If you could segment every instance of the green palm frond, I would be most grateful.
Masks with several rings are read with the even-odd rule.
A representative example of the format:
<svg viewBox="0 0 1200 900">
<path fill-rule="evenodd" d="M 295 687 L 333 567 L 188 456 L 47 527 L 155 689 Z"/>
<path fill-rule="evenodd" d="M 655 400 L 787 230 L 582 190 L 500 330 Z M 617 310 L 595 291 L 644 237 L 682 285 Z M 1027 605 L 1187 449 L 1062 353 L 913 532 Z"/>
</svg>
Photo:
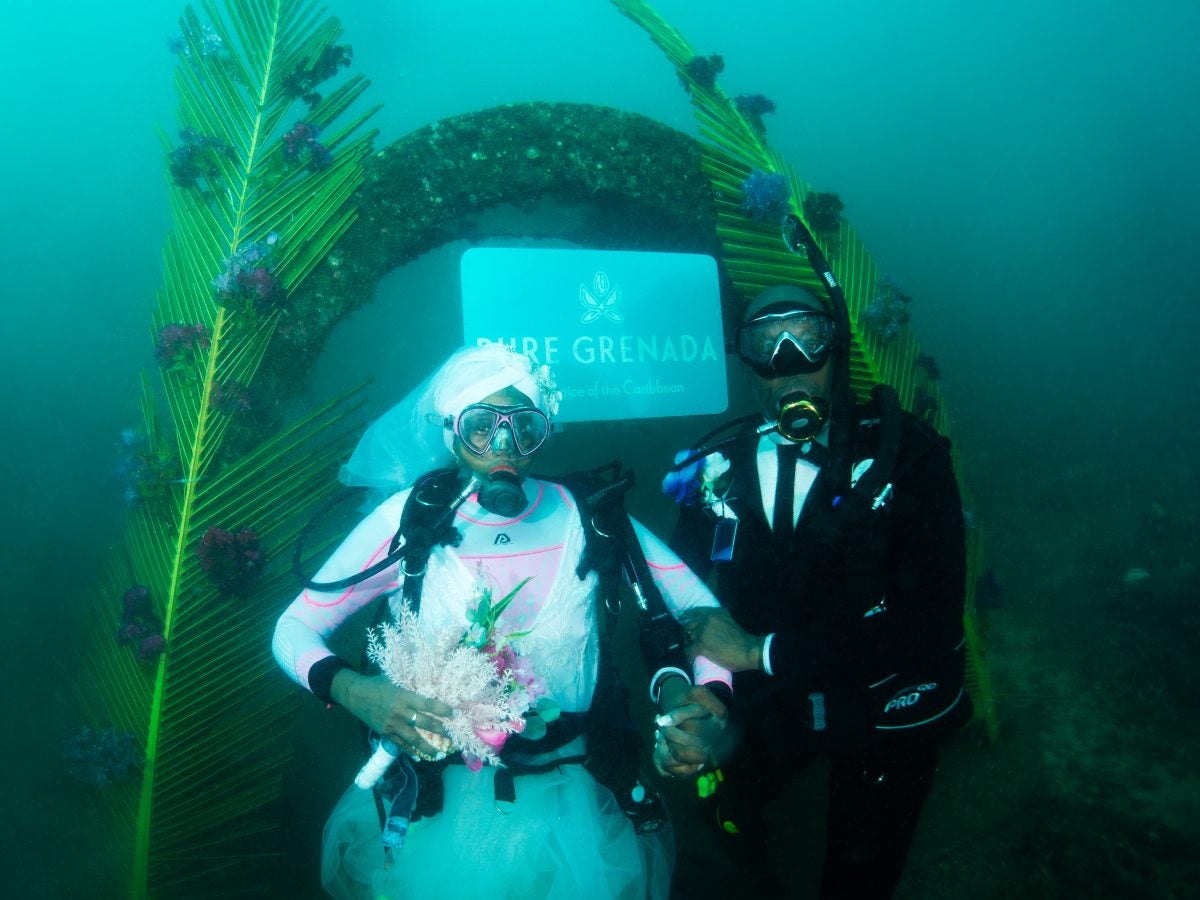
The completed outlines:
<svg viewBox="0 0 1200 900">
<path fill-rule="evenodd" d="M 184 48 L 176 75 L 182 143 L 196 150 L 198 160 L 171 153 L 171 229 L 154 329 L 162 352 L 164 328 L 186 335 L 164 360 L 159 400 L 147 381 L 144 394 L 146 478 L 129 520 L 124 548 L 102 574 L 80 698 L 89 725 L 131 733 L 145 752 L 140 783 L 111 786 L 97 803 L 107 832 L 133 851 L 118 878 L 131 896 L 214 896 L 217 890 L 251 894 L 262 891 L 274 820 L 265 809 L 279 794 L 293 696 L 269 654 L 270 632 L 283 600 L 295 590 L 284 557 L 309 512 L 337 484 L 331 475 L 350 446 L 338 425 L 352 409 L 345 396 L 299 419 L 247 453 L 230 453 L 226 440 L 237 419 L 224 400 L 251 385 L 279 320 L 278 301 L 298 287 L 355 219 L 349 199 L 362 180 L 362 163 L 373 141 L 363 116 L 344 121 L 368 83 L 356 75 L 318 99 L 312 89 L 339 68 L 340 26 L 309 0 L 230 0 L 225 9 L 207 1 L 204 19 L 189 7 L 182 18 Z M 231 533 L 249 529 L 269 559 L 258 579 L 220 584 L 212 578 L 196 551 L 211 526 Z M 152 662 L 140 662 L 135 648 L 119 646 L 112 636 L 123 616 L 122 594 L 132 585 L 147 586 L 166 650 Z M 244 284 L 231 276 L 251 257 L 260 281 Z M 301 121 L 309 141 L 288 143 L 283 137 Z"/>
<path fill-rule="evenodd" d="M 824 288 L 809 262 L 786 249 L 777 223 L 756 221 L 743 205 L 744 182 L 755 171 L 783 176 L 789 188 L 789 210 L 803 220 L 831 262 L 844 291 L 852 325 L 850 369 L 851 387 L 860 398 L 866 398 L 874 385 L 884 381 L 895 387 L 903 404 L 911 409 L 918 398 L 934 408 L 930 420 L 943 434 L 949 432 L 949 417 L 936 380 L 921 373 L 917 361 L 921 351 L 911 328 L 905 327 L 898 336 L 887 339 L 861 326 L 864 314 L 877 297 L 882 277 L 860 238 L 844 219 L 835 234 L 824 233 L 806 220 L 805 201 L 813 191 L 767 144 L 762 133 L 737 108 L 711 78 L 698 78 L 691 64 L 697 55 L 681 34 L 661 18 L 644 0 L 611 0 L 621 12 L 644 29 L 675 67 L 689 94 L 704 143 L 701 165 L 713 185 L 724 268 L 744 302 L 771 285 L 785 283 L 802 284 L 821 294 Z M 980 535 L 976 529 L 969 537 L 966 631 L 974 639 L 968 681 L 978 714 L 993 737 L 996 729 L 995 707 L 980 647 L 974 602 L 974 584 L 983 570 Z"/>
</svg>

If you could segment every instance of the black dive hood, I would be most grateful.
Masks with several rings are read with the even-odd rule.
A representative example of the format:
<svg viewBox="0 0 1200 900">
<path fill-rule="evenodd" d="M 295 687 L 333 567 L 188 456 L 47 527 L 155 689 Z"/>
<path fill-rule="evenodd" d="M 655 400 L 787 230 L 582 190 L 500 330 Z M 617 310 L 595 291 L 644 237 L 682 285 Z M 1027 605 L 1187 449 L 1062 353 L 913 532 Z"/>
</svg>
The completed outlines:
<svg viewBox="0 0 1200 900">
<path fill-rule="evenodd" d="M 803 392 L 790 393 L 781 398 L 775 419 L 762 422 L 758 413 L 741 417 L 718 427 L 701 438 L 698 449 L 671 467 L 670 471 L 679 471 L 710 454 L 737 441 L 744 432 L 744 427 L 758 421 L 755 430 L 759 435 L 776 432 L 790 442 L 803 444 L 813 441 L 829 425 L 829 457 L 836 478 L 849 482 L 849 445 L 854 399 L 850 384 L 850 319 L 843 291 L 826 259 L 805 224 L 795 214 L 789 214 L 783 224 L 783 240 L 788 249 L 809 261 L 825 288 L 835 328 L 832 357 L 833 373 L 831 401 L 813 397 Z M 715 439 L 724 432 L 733 432 L 723 438 Z"/>
</svg>

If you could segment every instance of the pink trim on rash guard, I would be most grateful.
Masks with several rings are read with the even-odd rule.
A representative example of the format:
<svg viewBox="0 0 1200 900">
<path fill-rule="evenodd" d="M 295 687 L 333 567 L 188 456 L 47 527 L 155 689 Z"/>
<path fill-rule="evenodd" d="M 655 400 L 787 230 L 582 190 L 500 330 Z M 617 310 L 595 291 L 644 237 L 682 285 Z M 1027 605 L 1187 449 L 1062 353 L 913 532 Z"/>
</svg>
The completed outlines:
<svg viewBox="0 0 1200 900">
<path fill-rule="evenodd" d="M 307 588 L 303 591 L 302 595 L 308 605 L 321 608 L 328 608 L 341 604 L 357 589 L 357 585 L 350 585 L 337 599 L 327 602 L 320 602 L 312 599 Z M 373 554 L 367 558 L 366 562 L 360 566 L 359 571 L 364 571 L 386 554 L 384 548 L 390 545 L 391 538 L 381 544 Z M 380 593 L 398 586 L 398 580 L 382 587 L 371 598 L 377 597 Z"/>
<path fill-rule="evenodd" d="M 461 560 L 476 559 L 505 559 L 521 557 L 563 550 L 564 544 L 558 544 L 558 545 L 507 554 L 457 554 Z"/>
<path fill-rule="evenodd" d="M 664 565 L 651 562 L 647 559 L 647 565 L 651 568 L 657 569 L 661 571 L 672 571 L 686 568 L 686 565 L 682 562 L 672 565 Z"/>
<path fill-rule="evenodd" d="M 552 485 L 555 487 L 564 503 L 567 507 L 573 509 L 574 507 L 573 499 L 567 490 L 560 484 L 556 483 Z"/>
<path fill-rule="evenodd" d="M 331 608 L 339 605 L 345 601 L 351 594 L 355 592 L 355 587 L 353 586 L 344 591 L 342 595 L 335 600 L 325 603 L 314 600 L 309 594 L 307 589 L 303 592 L 303 596 L 306 603 L 311 606 L 321 608 Z M 397 587 L 400 582 L 394 581 L 380 587 L 381 588 L 368 598 L 368 602 L 386 591 L 391 590 Z"/>
</svg>

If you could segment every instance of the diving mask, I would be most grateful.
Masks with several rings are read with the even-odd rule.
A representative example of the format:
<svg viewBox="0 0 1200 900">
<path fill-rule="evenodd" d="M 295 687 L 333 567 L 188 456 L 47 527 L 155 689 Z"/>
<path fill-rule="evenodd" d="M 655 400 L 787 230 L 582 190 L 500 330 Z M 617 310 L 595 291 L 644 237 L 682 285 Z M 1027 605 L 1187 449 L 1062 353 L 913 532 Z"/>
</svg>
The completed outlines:
<svg viewBox="0 0 1200 900">
<path fill-rule="evenodd" d="M 823 367 L 831 354 L 834 343 L 834 327 L 832 318 L 826 313 L 814 310 L 794 308 L 760 315 L 738 326 L 734 336 L 735 350 L 738 356 L 760 376 L 766 378 L 775 378 L 814 373 Z"/>
<path fill-rule="evenodd" d="M 475 456 L 484 457 L 490 450 L 499 453 L 512 451 L 519 456 L 529 456 L 543 444 L 550 432 L 550 422 L 545 413 L 535 407 L 502 407 L 484 403 L 477 403 L 466 407 L 453 421 L 447 418 L 446 427 L 452 427 L 466 449 Z"/>
</svg>

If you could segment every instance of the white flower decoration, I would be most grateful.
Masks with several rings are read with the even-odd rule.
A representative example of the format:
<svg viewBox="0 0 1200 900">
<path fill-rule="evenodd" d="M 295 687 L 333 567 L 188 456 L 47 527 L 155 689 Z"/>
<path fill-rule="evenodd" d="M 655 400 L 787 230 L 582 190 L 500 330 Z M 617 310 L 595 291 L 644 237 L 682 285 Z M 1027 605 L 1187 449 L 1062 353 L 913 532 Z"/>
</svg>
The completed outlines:
<svg viewBox="0 0 1200 900">
<path fill-rule="evenodd" d="M 547 415 L 552 418 L 557 415 L 562 397 L 552 371 L 548 365 L 537 363 L 536 357 L 530 356 L 530 369 L 535 382 L 541 394 Z"/>
<path fill-rule="evenodd" d="M 727 488 L 718 495 L 716 489 L 717 482 L 730 470 L 731 464 L 720 452 L 714 452 L 707 455 L 704 459 L 704 465 L 701 477 L 701 491 L 703 503 L 719 517 L 737 519 L 736 515 L 724 500 Z"/>
</svg>

